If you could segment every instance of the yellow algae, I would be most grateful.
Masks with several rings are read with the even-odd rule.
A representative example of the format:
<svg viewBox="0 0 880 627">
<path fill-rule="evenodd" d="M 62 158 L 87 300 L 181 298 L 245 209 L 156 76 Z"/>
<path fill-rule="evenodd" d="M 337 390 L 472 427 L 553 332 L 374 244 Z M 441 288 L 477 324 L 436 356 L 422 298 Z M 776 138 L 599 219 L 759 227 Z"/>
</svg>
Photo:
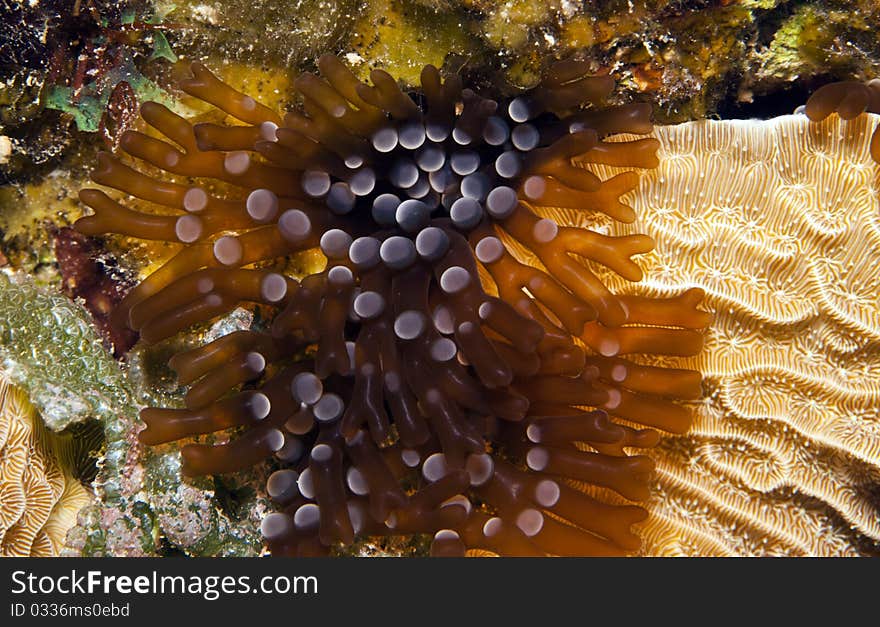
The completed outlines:
<svg viewBox="0 0 880 627">
<path fill-rule="evenodd" d="M 475 52 L 473 37 L 468 31 L 466 20 L 456 12 L 439 12 L 407 2 L 396 0 L 380 0 L 370 3 L 356 23 L 346 59 L 360 79 L 367 79 L 371 69 L 381 68 L 405 84 L 418 85 L 422 68 L 428 64 L 441 67 L 449 54 L 461 55 L 466 58 Z"/>
</svg>

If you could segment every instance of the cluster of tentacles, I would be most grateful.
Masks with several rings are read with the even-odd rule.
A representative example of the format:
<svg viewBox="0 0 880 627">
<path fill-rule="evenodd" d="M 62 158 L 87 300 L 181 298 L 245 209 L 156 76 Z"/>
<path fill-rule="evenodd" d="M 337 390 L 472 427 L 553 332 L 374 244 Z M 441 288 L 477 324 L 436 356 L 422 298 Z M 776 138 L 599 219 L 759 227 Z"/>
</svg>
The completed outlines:
<svg viewBox="0 0 880 627">
<path fill-rule="evenodd" d="M 837 113 L 842 120 L 851 120 L 866 112 L 878 114 L 880 110 L 880 79 L 873 79 L 866 82 L 854 81 L 842 81 L 824 85 L 811 95 L 804 107 L 804 113 L 813 121 L 819 121 L 823 120 L 833 113 Z M 874 129 L 871 140 L 870 149 L 872 158 L 875 162 L 880 163 L 880 127 Z"/>
<path fill-rule="evenodd" d="M 181 89 L 238 120 L 230 124 L 192 123 L 154 102 L 142 106 L 143 119 L 166 139 L 132 130 L 122 137 L 120 148 L 143 164 L 143 173 L 104 153 L 92 178 L 100 184 L 167 209 L 148 213 L 127 208 L 100 189 L 82 190 L 81 199 L 95 212 L 75 225 L 85 234 L 114 233 L 181 244 L 180 252 L 131 291 L 113 314 L 151 343 L 222 315 L 242 303 L 255 303 L 274 313 L 267 328 L 236 332 L 173 358 L 170 364 L 188 390 L 185 409 L 145 408 L 140 440 L 151 445 L 230 430 L 232 435 L 182 447 L 183 470 L 191 476 L 232 472 L 275 457 L 266 490 L 281 511 L 267 515 L 261 529 L 273 555 L 319 555 L 360 535 L 433 534 L 432 555 L 463 555 L 470 548 L 511 555 L 608 555 L 637 550 L 640 541 L 630 528 L 647 514 L 628 502 L 647 498 L 652 461 L 626 449 L 655 446 L 662 431 L 683 432 L 690 422 L 689 410 L 674 401 L 700 396 L 700 373 L 624 360 L 624 354 L 688 355 L 699 352 L 709 316 L 698 309 L 699 289 L 666 300 L 612 295 L 590 268 L 598 263 L 635 282 L 642 274 L 630 257 L 652 249 L 648 236 L 613 237 L 540 218 L 540 206 L 604 213 L 626 223 L 636 216 L 619 198 L 636 187 L 637 173 L 627 170 L 605 182 L 572 160 L 631 168 L 655 167 L 657 140 L 606 141 L 613 134 L 651 132 L 649 106 L 600 106 L 614 85 L 608 77 L 587 77 L 585 64 L 569 60 L 553 65 L 537 88 L 502 103 L 482 97 L 431 66 L 423 68 L 420 93 L 409 95 L 385 71 L 373 71 L 370 85 L 362 83 L 333 55 L 319 59 L 320 76 L 304 73 L 295 81 L 301 107 L 283 117 L 225 84 L 199 64 Z M 323 270 L 297 280 L 280 270 L 279 260 L 317 247 L 328 260 Z"/>
</svg>

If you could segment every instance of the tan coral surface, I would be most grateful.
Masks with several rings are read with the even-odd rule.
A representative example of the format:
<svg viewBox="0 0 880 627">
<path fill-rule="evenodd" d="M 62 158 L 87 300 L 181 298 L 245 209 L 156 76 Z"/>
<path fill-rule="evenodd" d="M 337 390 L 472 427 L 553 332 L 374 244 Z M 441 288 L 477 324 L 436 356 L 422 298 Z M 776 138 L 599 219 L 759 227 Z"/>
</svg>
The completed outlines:
<svg viewBox="0 0 880 627">
<path fill-rule="evenodd" d="M 624 226 L 565 211 L 565 223 L 597 224 L 611 234 L 652 233 L 657 250 L 640 258 L 647 277 L 641 284 L 627 284 L 610 275 L 602 277 L 614 291 L 669 295 L 697 285 L 707 290 L 707 306 L 717 314 L 702 354 L 682 362 L 705 373 L 704 400 L 695 407 L 695 424 L 685 436 L 668 436 L 652 454 L 659 465 L 649 521 L 642 526 L 645 555 L 850 555 L 877 550 L 880 531 L 880 345 L 880 168 L 869 157 L 868 140 L 880 117 L 864 115 L 848 123 L 833 117 L 817 125 L 798 115 L 762 122 L 704 121 L 654 129 L 661 143 L 660 168 L 642 173 L 640 188 L 629 196 L 639 220 Z M 33 411 L 23 394 L 0 379 L 0 553 L 55 554 L 86 493 L 75 481 L 65 478 L 45 449 Z M 593 165 L 605 179 L 621 170 Z"/>
<path fill-rule="evenodd" d="M 797 114 L 765 121 L 702 121 L 654 129 L 662 144 L 659 169 L 644 172 L 640 187 L 630 197 L 639 220 L 630 225 L 605 224 L 611 234 L 650 233 L 656 239 L 656 251 L 641 258 L 647 280 L 634 286 L 605 275 L 612 289 L 652 294 L 676 293 L 697 285 L 707 292 L 706 306 L 717 313 L 702 354 L 683 363 L 704 373 L 704 400 L 696 407 L 694 427 L 684 436 L 667 436 L 655 452 L 658 475 L 649 521 L 643 528 L 646 555 L 849 555 L 876 551 L 880 537 L 880 207 L 878 196 L 880 169 L 869 157 L 869 140 L 879 116 L 863 115 L 848 123 L 833 117 L 819 124 Z M 618 172 L 612 168 L 603 168 L 603 179 Z"/>
<path fill-rule="evenodd" d="M 89 493 L 77 480 L 65 472 L 57 460 L 50 441 L 50 437 L 25 393 L 14 386 L 0 372 L 0 556 L 57 556 L 64 543 L 67 531 L 75 524 L 77 511 L 90 501 Z"/>
</svg>

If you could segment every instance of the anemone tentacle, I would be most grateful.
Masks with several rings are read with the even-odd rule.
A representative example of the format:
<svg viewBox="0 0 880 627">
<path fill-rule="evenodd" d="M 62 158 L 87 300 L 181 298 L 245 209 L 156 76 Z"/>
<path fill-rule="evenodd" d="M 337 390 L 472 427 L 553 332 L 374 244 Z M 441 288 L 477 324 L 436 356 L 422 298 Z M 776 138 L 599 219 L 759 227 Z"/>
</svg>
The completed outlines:
<svg viewBox="0 0 880 627">
<path fill-rule="evenodd" d="M 827 84 L 821 87 L 812 94 L 804 107 L 804 113 L 814 122 L 822 121 L 833 113 L 837 113 L 842 120 L 852 120 L 864 112 L 875 113 L 880 113 L 880 79 L 872 79 L 866 82 L 854 81 L 841 81 Z M 880 163 L 880 130 L 875 129 L 872 135 L 870 145 L 870 153 L 875 163 Z"/>
<path fill-rule="evenodd" d="M 371 85 L 360 82 L 337 57 L 326 55 L 319 62 L 320 76 L 305 72 L 294 82 L 302 106 L 284 117 L 230 87 L 197 63 L 182 89 L 239 121 L 236 125 L 194 124 L 156 103 L 143 105 L 142 119 L 166 139 L 131 130 L 121 140 L 122 150 L 162 178 L 134 169 L 112 154 L 101 155 L 94 181 L 166 209 L 159 213 L 136 212 L 101 189 L 82 190 L 81 199 L 95 212 L 76 224 L 87 235 L 114 233 L 180 244 L 180 252 L 126 295 L 114 315 L 153 343 L 251 302 L 275 311 L 269 330 L 237 332 L 174 357 L 170 364 L 189 389 L 183 409 L 145 408 L 140 440 L 152 445 L 232 429 L 236 437 L 223 444 L 187 443 L 181 451 L 186 474 L 229 473 L 274 457 L 280 468 L 268 477 L 267 492 L 280 510 L 266 516 L 261 529 L 273 555 L 317 555 L 361 535 L 433 534 L 432 554 L 461 555 L 471 548 L 516 555 L 621 555 L 640 546 L 631 526 L 646 516 L 642 507 L 597 499 L 573 487 L 578 481 L 600 486 L 634 502 L 645 498 L 653 462 L 629 449 L 655 446 L 659 430 L 680 433 L 690 424 L 689 410 L 678 402 L 700 395 L 700 373 L 624 359 L 627 354 L 692 355 L 712 317 L 699 310 L 700 289 L 667 300 L 614 295 L 592 270 L 602 265 L 631 282 L 642 278 L 634 258 L 654 246 L 648 235 L 613 237 L 542 217 L 542 207 L 601 213 L 631 223 L 636 215 L 622 198 L 638 184 L 634 169 L 603 181 L 590 170 L 591 163 L 639 169 L 657 166 L 657 140 L 608 141 L 614 134 L 651 132 L 649 106 L 602 107 L 614 84 L 610 78 L 588 76 L 586 64 L 572 59 L 552 66 L 539 86 L 502 103 L 482 96 L 429 65 L 421 73 L 421 91 L 412 97 L 381 69 L 371 73 Z M 297 279 L 266 268 L 264 263 L 307 250 L 320 250 L 327 261 L 323 270 Z"/>
</svg>

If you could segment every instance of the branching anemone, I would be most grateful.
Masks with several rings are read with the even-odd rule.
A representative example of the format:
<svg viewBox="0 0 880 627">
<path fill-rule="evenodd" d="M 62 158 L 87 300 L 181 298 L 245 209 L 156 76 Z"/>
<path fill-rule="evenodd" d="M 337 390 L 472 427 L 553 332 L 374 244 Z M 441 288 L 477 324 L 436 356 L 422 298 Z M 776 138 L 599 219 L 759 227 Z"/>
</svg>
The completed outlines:
<svg viewBox="0 0 880 627">
<path fill-rule="evenodd" d="M 689 410 L 675 401 L 700 395 L 700 373 L 624 359 L 625 354 L 688 355 L 699 352 L 709 315 L 696 308 L 703 294 L 696 289 L 666 300 L 613 295 L 590 269 L 596 263 L 636 282 L 642 273 L 631 258 L 652 249 L 647 235 L 614 237 L 541 218 L 540 206 L 601 213 L 626 223 L 636 216 L 620 199 L 638 183 L 634 168 L 656 167 L 656 139 L 607 140 L 618 133 L 646 134 L 652 130 L 648 105 L 600 106 L 613 87 L 611 78 L 586 76 L 586 63 L 570 60 L 554 64 L 537 87 L 500 104 L 463 87 L 460 77 L 424 67 L 420 92 L 410 95 L 385 71 L 372 71 L 370 85 L 362 83 L 333 55 L 319 59 L 320 76 L 305 72 L 295 81 L 301 108 L 282 117 L 196 65 L 181 89 L 240 121 L 232 125 L 190 123 L 156 102 L 142 105 L 142 119 L 168 140 L 131 130 L 121 138 L 121 148 L 153 174 L 137 171 L 110 154 L 102 155 L 93 180 L 177 214 L 134 212 L 100 189 L 83 189 L 80 199 L 95 211 L 75 226 L 86 235 L 113 233 L 180 244 L 180 252 L 131 291 L 113 314 L 152 344 L 248 302 L 268 309 L 272 323 L 264 330 L 239 331 L 173 357 L 170 364 L 188 390 L 185 409 L 146 408 L 140 441 L 152 445 L 230 430 L 231 437 L 182 447 L 183 472 L 198 475 L 234 472 L 273 457 L 281 468 L 269 476 L 266 492 L 281 510 L 266 516 L 261 529 L 273 555 L 319 555 L 360 535 L 433 534 L 432 555 L 461 555 L 473 548 L 506 555 L 618 555 L 639 548 L 631 526 L 647 514 L 629 501 L 646 499 L 653 462 L 628 450 L 656 445 L 659 431 L 682 432 L 689 426 Z M 295 253 L 318 248 L 327 260 L 325 269 L 297 280 L 270 266 Z M 590 162 L 620 166 L 621 174 L 603 181 L 589 171 Z"/>
</svg>

